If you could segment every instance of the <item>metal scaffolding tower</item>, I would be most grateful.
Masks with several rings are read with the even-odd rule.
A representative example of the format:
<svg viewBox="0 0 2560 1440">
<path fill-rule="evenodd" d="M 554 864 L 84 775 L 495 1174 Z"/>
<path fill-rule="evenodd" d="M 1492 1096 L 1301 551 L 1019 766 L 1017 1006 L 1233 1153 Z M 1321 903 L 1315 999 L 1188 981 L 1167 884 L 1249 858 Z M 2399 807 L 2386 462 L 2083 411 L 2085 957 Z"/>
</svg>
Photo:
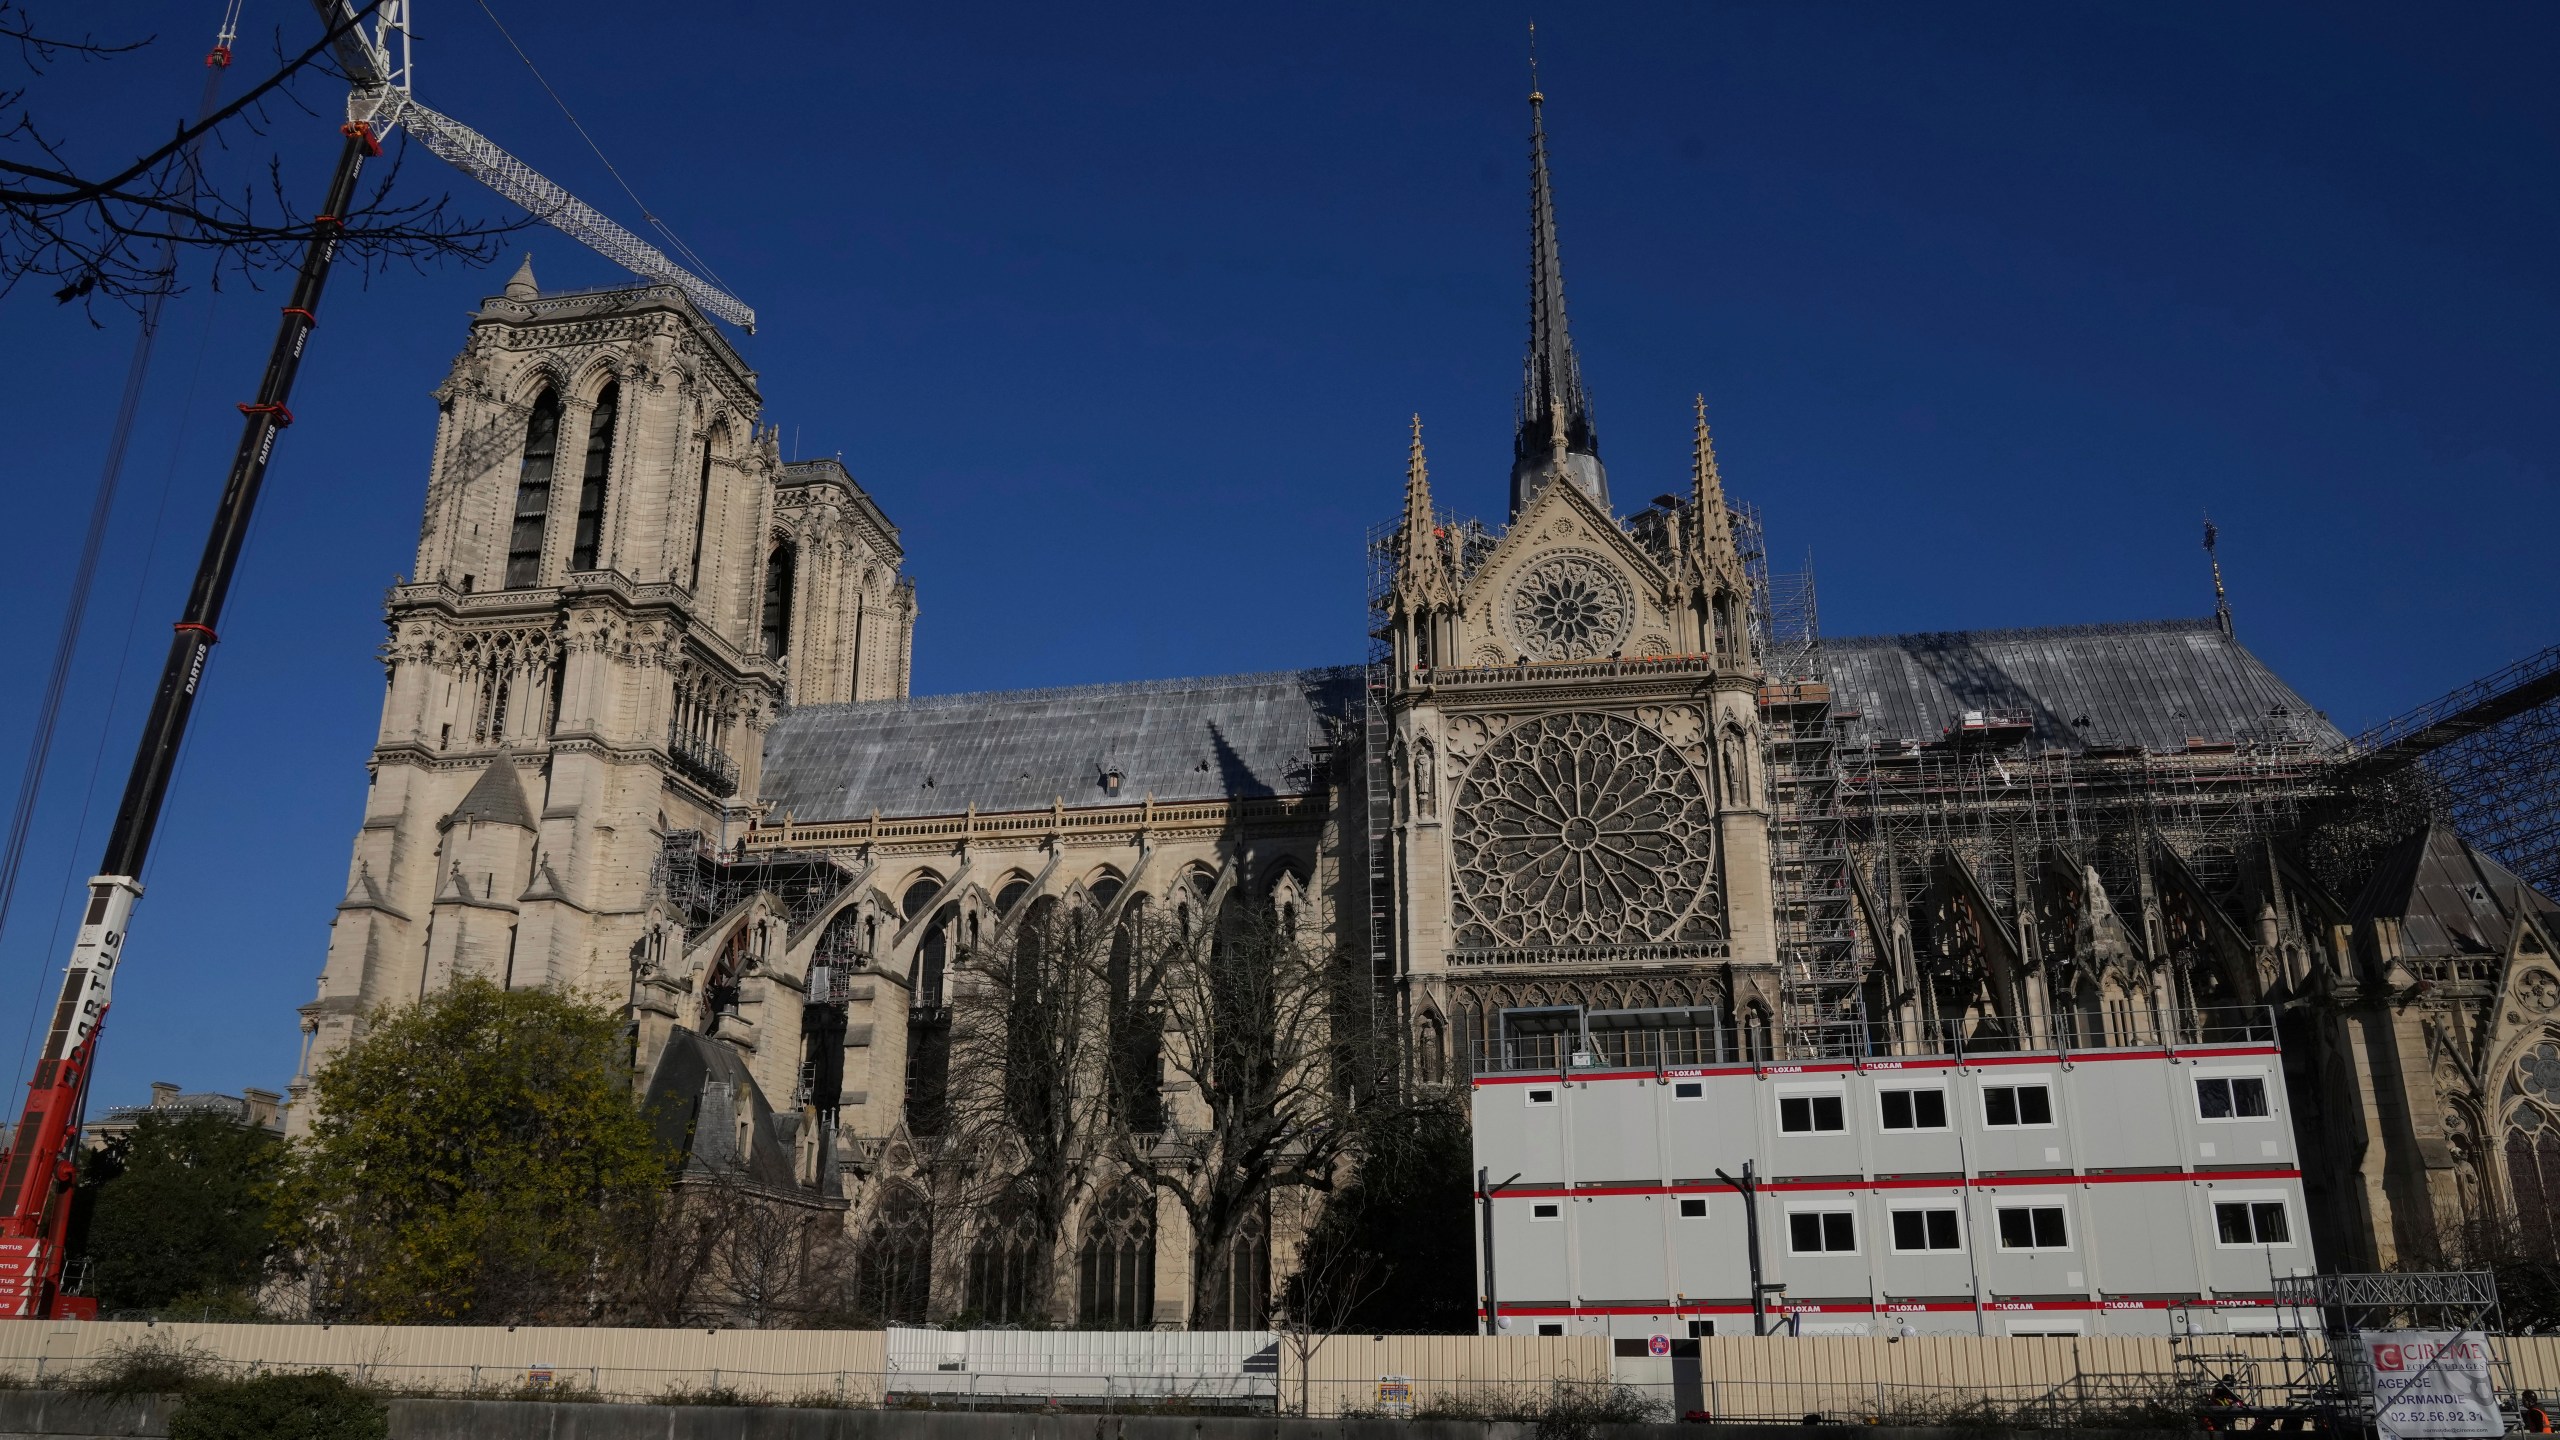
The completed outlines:
<svg viewBox="0 0 2560 1440">
<path fill-rule="evenodd" d="M 1737 542 L 1752 588 L 1755 638 L 1763 665 L 1758 701 L 1773 808 L 1771 831 L 1772 885 L 1781 971 L 1779 1024 L 1787 1054 L 1846 1055 L 1862 1053 L 1868 1028 L 1859 997 L 1869 958 L 1860 946 L 1850 879 L 1849 831 L 1831 693 L 1822 655 L 1817 599 L 1810 557 L 1801 572 L 1771 574 L 1757 510 L 1745 505 L 1733 514 Z"/>
<path fill-rule="evenodd" d="M 1392 834 L 1391 719 L 1386 701 L 1393 655 L 1388 600 L 1394 573 L 1395 526 L 1372 527 L 1366 537 L 1369 638 L 1361 723 L 1362 769 L 1365 780 L 1365 855 L 1367 936 L 1373 1029 L 1381 1014 L 1392 1015 L 1396 972 Z"/>
</svg>

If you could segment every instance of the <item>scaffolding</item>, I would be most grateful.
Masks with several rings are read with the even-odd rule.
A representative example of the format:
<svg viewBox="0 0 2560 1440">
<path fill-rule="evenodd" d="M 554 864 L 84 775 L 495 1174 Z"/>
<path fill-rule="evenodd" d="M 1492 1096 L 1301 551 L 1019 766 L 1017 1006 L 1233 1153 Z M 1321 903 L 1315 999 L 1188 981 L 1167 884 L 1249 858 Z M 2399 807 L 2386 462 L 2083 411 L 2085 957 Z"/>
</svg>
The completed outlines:
<svg viewBox="0 0 2560 1440">
<path fill-rule="evenodd" d="M 1376 1033 L 1381 1014 L 1395 1014 L 1394 991 L 1398 977 L 1394 943 L 1396 924 L 1392 849 L 1392 774 L 1389 758 L 1391 720 L 1387 703 L 1392 661 L 1392 619 L 1389 603 L 1395 568 L 1394 543 L 1398 526 L 1373 526 L 1366 535 L 1368 644 L 1361 714 L 1362 770 L 1365 782 L 1365 870 L 1369 990 L 1372 1033 Z"/>
<path fill-rule="evenodd" d="M 1765 768 L 1771 790 L 1771 879 L 1780 971 L 1779 1042 L 1790 1055 L 1831 1056 L 1862 1053 L 1869 1037 L 1860 988 L 1871 967 L 1871 948 L 1860 944 L 1850 873 L 1849 824 L 1830 687 L 1822 653 L 1817 598 L 1810 555 L 1801 571 L 1771 573 L 1759 515 L 1748 505 L 1733 510 L 1733 529 L 1751 591 L 1754 643 L 1763 671 L 1758 696 Z"/>
<path fill-rule="evenodd" d="M 652 886 L 679 920 L 690 943 L 757 894 L 767 895 L 794 936 L 860 876 L 826 854 L 796 851 L 720 851 L 701 831 L 679 830 L 666 833 L 652 865 Z"/>
<path fill-rule="evenodd" d="M 2273 1279 L 2281 1331 L 2293 1342 L 2289 1377 L 2284 1381 L 2292 1406 L 2370 1428 L 2379 1409 L 2389 1407 L 2406 1380 L 2380 1380 L 2365 1360 L 2362 1334 L 2401 1331 L 2470 1333 L 2484 1336 L 2506 1334 L 2494 1272 L 2477 1271 L 2300 1274 Z M 2491 1347 L 2493 1386 L 2505 1396 L 2514 1397 L 2518 1388 L 2503 1347 Z"/>
<path fill-rule="evenodd" d="M 2412 810 L 2443 815 L 2468 840 L 2490 853 L 2545 895 L 2560 894 L 2560 645 L 2553 646 L 2360 734 L 2341 770 L 2344 783 L 2367 793 L 2368 809 L 2408 829 Z"/>
<path fill-rule="evenodd" d="M 2008 948 L 2027 971 L 2061 981 L 2095 939 L 2045 898 L 2095 879 L 2096 893 L 2079 897 L 2092 915 L 2112 917 L 2133 949 L 2157 961 L 2173 942 L 2156 920 L 2174 869 L 2227 917 L 2250 878 L 2249 863 L 2267 843 L 2292 838 L 2332 783 L 2333 756 L 2311 738 L 2273 734 L 2233 742 L 2192 741 L 2180 752 L 2105 745 L 2077 750 L 2035 743 L 2027 716 L 1968 711 L 1936 739 L 1878 736 L 1857 712 L 1834 711 L 1851 849 L 1878 928 L 1908 947 L 1913 989 L 1926 995 L 1933 979 L 1954 979 L 1959 948 Z M 1998 996 L 2010 1018 L 2034 1028 L 2060 1023 L 2071 1007 L 2065 994 Z M 2175 1007 L 2207 1007 L 2213 995 L 2177 990 L 2160 998 Z M 1954 893 L 1978 898 L 1987 914 L 1976 917 L 1946 902 Z M 1953 1023 L 1959 1017 L 1923 1015 L 1923 1025 Z M 1997 935 L 1955 933 L 1978 923 Z M 2027 1036 L 2071 1043 L 2071 1035 Z"/>
</svg>

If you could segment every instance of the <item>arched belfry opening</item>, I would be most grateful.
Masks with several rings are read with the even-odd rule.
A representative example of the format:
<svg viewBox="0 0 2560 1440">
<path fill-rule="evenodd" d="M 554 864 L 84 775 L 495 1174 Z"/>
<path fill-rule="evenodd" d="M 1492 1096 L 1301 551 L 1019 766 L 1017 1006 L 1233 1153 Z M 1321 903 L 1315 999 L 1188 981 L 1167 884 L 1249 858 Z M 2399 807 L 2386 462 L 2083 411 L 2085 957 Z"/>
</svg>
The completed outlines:
<svg viewBox="0 0 2560 1440">
<path fill-rule="evenodd" d="M 561 403 L 557 391 L 546 387 L 532 406 L 522 453 L 504 580 L 506 589 L 530 588 L 539 584 L 561 420 Z"/>
<path fill-rule="evenodd" d="M 787 541 L 776 543 L 769 554 L 761 610 L 761 631 L 764 655 L 778 660 L 788 654 L 796 564 L 796 548 Z"/>
</svg>

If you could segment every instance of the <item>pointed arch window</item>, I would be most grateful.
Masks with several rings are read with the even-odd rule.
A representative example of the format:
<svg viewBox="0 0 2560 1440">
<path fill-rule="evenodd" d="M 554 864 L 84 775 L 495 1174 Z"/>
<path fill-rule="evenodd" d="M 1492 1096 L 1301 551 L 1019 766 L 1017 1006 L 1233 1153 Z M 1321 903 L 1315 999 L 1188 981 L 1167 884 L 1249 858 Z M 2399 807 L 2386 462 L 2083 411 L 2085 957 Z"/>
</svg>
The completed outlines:
<svg viewBox="0 0 2560 1440">
<path fill-rule="evenodd" d="M 1159 1009 L 1147 999 L 1151 989 L 1142 953 L 1148 931 L 1147 896 L 1132 896 L 1115 927 L 1106 962 L 1109 1085 L 1117 1119 L 1134 1133 L 1154 1133 L 1166 1128 L 1161 1086 L 1163 1025 Z"/>
<path fill-rule="evenodd" d="M 1260 1206 L 1250 1210 L 1229 1239 L 1210 1275 L 1204 1313 L 1198 1322 L 1202 1328 L 1214 1330 L 1248 1330 L 1261 1328 L 1268 1322 L 1271 1285 L 1268 1217 Z"/>
<path fill-rule="evenodd" d="M 1095 1210 L 1079 1253 L 1078 1319 L 1086 1327 L 1135 1329 L 1152 1324 L 1155 1286 L 1155 1198 L 1153 1192 L 1135 1181 L 1125 1183 Z"/>
<path fill-rule="evenodd" d="M 725 431 L 716 429 L 705 437 L 700 471 L 691 560 L 689 567 L 688 587 L 698 589 L 704 548 L 709 496 L 711 488 L 714 450 L 718 441 L 725 438 Z"/>
<path fill-rule="evenodd" d="M 505 589 L 526 588 L 539 584 L 561 413 L 557 392 L 546 389 L 533 403 L 524 447 L 505 574 Z"/>
<path fill-rule="evenodd" d="M 856 1266 L 855 1310 L 886 1324 L 920 1325 L 926 1321 L 931 1285 L 933 1234 L 930 1209 L 919 1194 L 905 1185 L 894 1185 L 884 1194 L 862 1233 Z"/>
<path fill-rule="evenodd" d="M 570 570 L 587 571 L 599 568 L 602 529 L 618 413 L 618 383 L 609 383 L 597 398 L 591 415 L 581 480 L 577 518 Z"/>
<path fill-rule="evenodd" d="M 987 1325 L 1019 1325 L 1043 1320 L 1039 1268 L 1042 1247 L 1034 1198 L 1027 1190 L 1016 1189 L 982 1226 L 969 1251 L 964 1307 Z"/>
<path fill-rule="evenodd" d="M 761 625 L 764 654 L 769 658 L 780 659 L 787 653 L 796 562 L 796 549 L 787 542 L 775 545 L 769 556 L 762 605 Z"/>
</svg>

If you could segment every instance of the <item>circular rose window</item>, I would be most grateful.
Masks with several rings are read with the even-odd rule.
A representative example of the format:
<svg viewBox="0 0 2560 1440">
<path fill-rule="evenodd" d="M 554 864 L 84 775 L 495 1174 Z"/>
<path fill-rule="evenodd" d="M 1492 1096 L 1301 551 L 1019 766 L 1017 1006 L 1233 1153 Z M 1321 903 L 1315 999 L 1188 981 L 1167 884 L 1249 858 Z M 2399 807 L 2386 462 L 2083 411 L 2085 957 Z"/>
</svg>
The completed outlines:
<svg viewBox="0 0 2560 1440">
<path fill-rule="evenodd" d="M 1525 654 L 1536 660 L 1576 660 L 1603 657 L 1621 651 L 1632 623 L 1633 607 L 1626 586 L 1612 570 L 1591 556 L 1567 553 L 1551 556 L 1532 565 L 1513 586 L 1508 609 L 1511 627 Z"/>
<path fill-rule="evenodd" d="M 1666 945 L 1712 945 L 1723 939 L 1714 850 L 1713 808 L 1704 777 L 1661 736 L 1618 715 L 1568 714 L 1531 719 L 1492 740 L 1461 780 L 1453 820 L 1458 950 L 1479 952 L 1597 950 Z"/>
</svg>

